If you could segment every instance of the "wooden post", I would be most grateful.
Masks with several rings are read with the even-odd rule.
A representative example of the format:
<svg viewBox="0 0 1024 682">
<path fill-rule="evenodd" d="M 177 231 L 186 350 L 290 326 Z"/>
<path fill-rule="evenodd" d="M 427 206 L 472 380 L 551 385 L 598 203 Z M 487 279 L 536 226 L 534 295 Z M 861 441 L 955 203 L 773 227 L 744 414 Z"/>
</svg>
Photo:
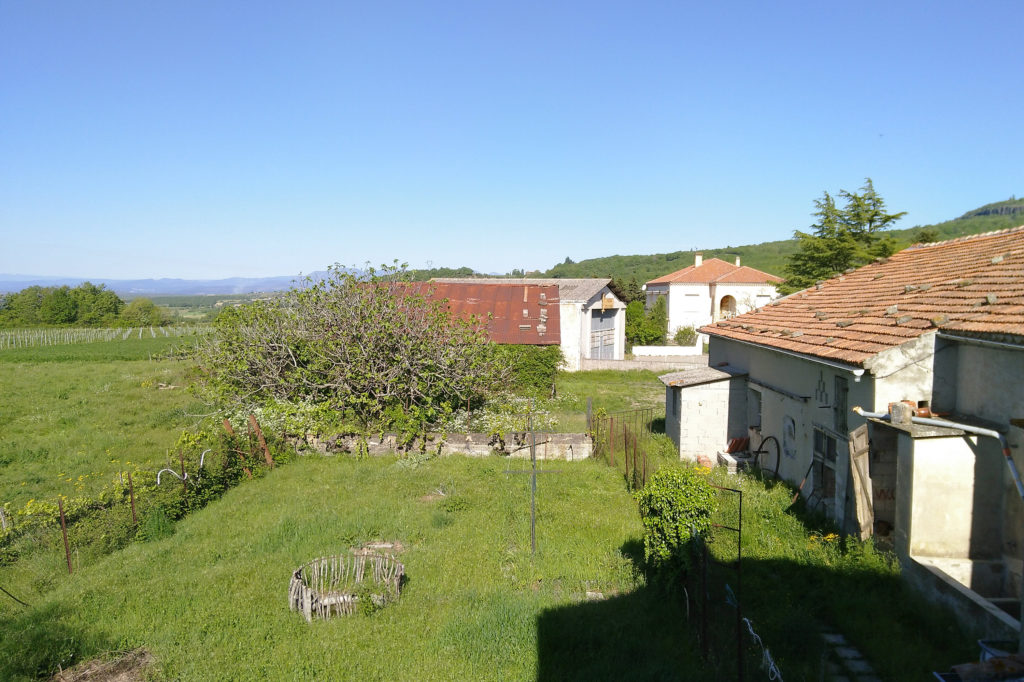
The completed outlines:
<svg viewBox="0 0 1024 682">
<path fill-rule="evenodd" d="M 226 417 L 223 421 L 223 425 L 226 431 L 229 435 L 234 436 L 234 431 L 229 420 Z"/>
<path fill-rule="evenodd" d="M 615 466 L 614 457 L 614 417 L 609 417 L 609 449 L 610 465 Z"/>
<path fill-rule="evenodd" d="M 254 415 L 250 415 L 249 420 L 254 432 L 257 435 L 258 441 L 264 453 L 266 463 L 270 468 L 274 468 L 274 461 L 268 447 L 261 429 Z"/>
<path fill-rule="evenodd" d="M 588 432 L 593 430 L 593 422 L 592 397 L 588 397 L 586 404 L 586 423 Z"/>
<path fill-rule="evenodd" d="M 69 575 L 73 573 L 70 552 L 69 544 L 66 527 L 66 521 L 63 507 L 62 498 L 58 497 L 58 502 L 63 539 L 66 555 L 66 559 Z"/>
<path fill-rule="evenodd" d="M 137 518 L 135 500 L 133 484 L 131 473 L 129 471 L 128 476 L 130 497 L 133 525 L 137 525 Z"/>
</svg>

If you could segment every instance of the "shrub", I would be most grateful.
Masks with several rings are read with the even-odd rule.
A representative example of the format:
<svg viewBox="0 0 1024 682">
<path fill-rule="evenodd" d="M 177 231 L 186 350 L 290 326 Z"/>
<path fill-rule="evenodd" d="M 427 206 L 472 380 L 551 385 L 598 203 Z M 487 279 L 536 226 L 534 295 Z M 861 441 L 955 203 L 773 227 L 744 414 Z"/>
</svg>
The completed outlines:
<svg viewBox="0 0 1024 682">
<path fill-rule="evenodd" d="M 433 422 L 449 410 L 486 395 L 496 382 L 506 379 L 494 365 L 483 320 L 465 320 L 452 316 L 443 301 L 433 299 L 430 286 L 407 283 L 404 268 L 396 266 L 358 276 L 335 266 L 324 280 L 310 280 L 270 301 L 258 301 L 223 312 L 214 324 L 214 333 L 196 355 L 208 396 L 222 405 L 241 405 L 244 409 L 276 401 L 304 401 L 343 413 L 350 412 L 365 425 L 377 422 L 390 408 L 417 409 L 416 422 Z"/>
<path fill-rule="evenodd" d="M 698 334 L 692 325 L 685 327 L 680 327 L 676 332 L 674 336 L 675 343 L 680 346 L 692 346 L 696 344 Z"/>
<path fill-rule="evenodd" d="M 628 341 L 634 345 L 664 345 L 667 328 L 668 318 L 665 297 L 660 295 L 650 311 L 645 313 L 643 302 L 635 301 L 627 305 L 626 314 L 626 336 Z"/>
<path fill-rule="evenodd" d="M 655 472 L 646 486 L 636 494 L 644 529 L 644 543 L 645 559 L 651 568 L 671 574 L 685 570 L 688 565 L 687 548 L 693 534 L 702 535 L 710 528 L 714 497 L 713 488 L 702 474 L 693 468 L 667 467 Z"/>
<path fill-rule="evenodd" d="M 564 360 L 560 346 L 494 345 L 492 359 L 497 367 L 508 367 L 508 376 L 516 389 L 550 389 Z"/>
</svg>

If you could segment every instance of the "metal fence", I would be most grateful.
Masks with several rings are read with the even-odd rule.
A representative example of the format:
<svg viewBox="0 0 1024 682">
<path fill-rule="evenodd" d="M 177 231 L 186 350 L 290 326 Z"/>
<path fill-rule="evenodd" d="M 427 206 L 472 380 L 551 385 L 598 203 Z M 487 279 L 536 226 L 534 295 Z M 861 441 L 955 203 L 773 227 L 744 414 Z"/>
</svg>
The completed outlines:
<svg viewBox="0 0 1024 682">
<path fill-rule="evenodd" d="M 731 673 L 741 682 L 755 664 L 764 672 L 758 678 L 781 682 L 783 678 L 767 647 L 755 631 L 753 622 L 743 615 L 742 569 L 743 493 L 738 489 L 714 486 L 718 493 L 716 520 L 712 525 L 715 552 L 709 552 L 708 544 L 703 537 L 695 534 L 690 545 L 689 566 L 684 579 L 689 619 L 695 629 L 703 658 L 725 677 Z"/>
<path fill-rule="evenodd" d="M 589 428 L 594 440 L 594 456 L 604 461 L 609 465 L 623 472 L 628 487 L 632 490 L 643 488 L 652 473 L 652 462 L 648 456 L 653 436 L 652 425 L 655 415 L 655 408 L 645 408 L 636 410 L 588 417 Z"/>
</svg>

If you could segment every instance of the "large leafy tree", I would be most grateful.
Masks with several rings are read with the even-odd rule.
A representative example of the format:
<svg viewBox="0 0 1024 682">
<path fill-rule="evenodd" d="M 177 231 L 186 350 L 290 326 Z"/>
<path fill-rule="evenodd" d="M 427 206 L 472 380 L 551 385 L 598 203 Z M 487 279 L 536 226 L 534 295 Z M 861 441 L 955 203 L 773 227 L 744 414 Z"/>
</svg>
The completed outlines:
<svg viewBox="0 0 1024 682">
<path fill-rule="evenodd" d="M 359 275 L 334 267 L 326 279 L 303 284 L 270 301 L 259 301 L 227 310 L 214 322 L 215 331 L 197 357 L 212 398 L 229 408 L 305 403 L 325 412 L 352 415 L 365 424 L 386 423 L 410 416 L 417 421 L 430 422 L 470 400 L 478 399 L 504 378 L 507 367 L 494 353 L 481 321 L 453 318 L 444 302 L 433 300 L 419 288 L 406 284 L 408 273 L 398 266 Z"/>
<path fill-rule="evenodd" d="M 895 249 L 894 239 L 881 233 L 907 213 L 887 213 L 884 200 L 875 191 L 871 179 L 867 178 L 858 192 L 839 191 L 838 197 L 845 203 L 840 209 L 835 198 L 826 191 L 820 199 L 815 200 L 817 222 L 812 225 L 812 232 L 795 231 L 794 235 L 799 241 L 798 251 L 790 256 L 786 268 L 788 279 L 779 289 L 784 293 L 790 293 L 812 286 L 817 281 L 830 278 L 852 267 L 858 267 L 876 258 L 891 255 Z"/>
</svg>

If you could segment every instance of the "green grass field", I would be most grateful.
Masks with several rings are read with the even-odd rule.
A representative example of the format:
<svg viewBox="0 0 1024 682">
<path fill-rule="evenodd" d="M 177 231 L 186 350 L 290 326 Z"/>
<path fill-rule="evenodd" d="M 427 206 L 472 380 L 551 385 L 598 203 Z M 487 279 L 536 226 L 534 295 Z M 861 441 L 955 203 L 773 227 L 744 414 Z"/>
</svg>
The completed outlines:
<svg viewBox="0 0 1024 682">
<path fill-rule="evenodd" d="M 185 339 L 142 339 L 7 350 L 0 352 L 0 384 L 3 388 L 3 399 L 0 403 L 0 503 L 22 504 L 29 499 L 65 495 L 92 495 L 118 471 L 128 468 L 128 462 L 152 469 L 163 462 L 182 429 L 195 423 L 202 408 L 187 391 L 189 364 L 174 360 L 153 361 L 148 358 L 189 342 Z"/>
<path fill-rule="evenodd" d="M 75 573 L 68 577 L 59 526 L 44 527 L 0 571 L 0 585 L 31 606 L 27 608 L 0 594 L 0 679 L 35 679 L 82 660 L 143 645 L 153 653 L 155 679 L 658 679 L 713 680 L 731 676 L 731 643 L 723 639 L 705 664 L 681 601 L 648 584 L 642 565 L 642 527 L 621 472 L 596 461 L 544 465 L 561 471 L 538 478 L 537 555 L 530 555 L 528 476 L 504 473 L 526 465 L 500 457 L 411 460 L 305 456 L 241 486 L 168 528 L 169 537 L 121 545 L 104 534 L 129 520 L 124 504 L 70 525 Z M 972 657 L 972 644 L 945 612 L 927 606 L 902 583 L 890 559 L 856 543 L 845 545 L 820 521 L 788 507 L 792 490 L 749 477 L 727 479 L 717 470 L 712 480 L 744 488 L 744 609 L 789 680 L 821 680 L 821 628 L 837 628 L 865 653 L 883 679 L 919 679 Z M 200 408 L 183 388 L 159 390 L 159 383 L 183 386 L 190 380 L 187 361 L 148 359 L 168 348 L 162 339 L 142 339 L 134 346 L 91 344 L 0 353 L 0 460 L 0 493 L 4 502 L 85 493 L 128 461 L 156 469 Z M 400 600 L 377 613 L 308 624 L 287 606 L 288 578 L 301 563 L 372 540 L 399 541 L 408 579 Z M 582 421 L 587 396 L 608 412 L 660 405 L 664 390 L 653 373 L 587 372 L 558 378 L 560 422 Z M 725 565 L 735 557 L 734 539 L 719 530 L 709 547 Z M 722 632 L 729 632 L 732 614 L 722 593 L 715 594 Z M 736 512 L 725 494 L 717 521 L 730 526 Z M 747 650 L 748 679 L 759 679 L 758 652 Z"/>
<path fill-rule="evenodd" d="M 560 474 L 543 478 L 538 495 L 537 555 L 530 555 L 528 478 L 504 473 L 508 460 L 450 457 L 410 469 L 394 459 L 305 458 L 240 488 L 180 523 L 172 538 L 135 545 L 57 582 L 50 593 L 32 595 L 32 610 L 4 608 L 0 678 L 30 676 L 108 650 L 145 646 L 153 652 L 166 679 L 521 679 L 574 677 L 577 664 L 589 670 L 591 656 L 602 662 L 599 676 L 651 678 L 697 665 L 675 610 L 641 591 L 642 583 L 624 549 L 640 535 L 640 522 L 616 472 L 596 462 L 575 463 Z M 408 579 L 399 601 L 379 612 L 309 624 L 286 606 L 289 573 L 305 561 L 370 540 L 399 541 Z M 644 606 L 626 609 L 612 622 L 578 622 L 573 631 L 538 631 L 538 622 L 558 611 L 581 605 L 588 590 Z M 606 650 L 588 652 L 580 643 Z"/>
</svg>

